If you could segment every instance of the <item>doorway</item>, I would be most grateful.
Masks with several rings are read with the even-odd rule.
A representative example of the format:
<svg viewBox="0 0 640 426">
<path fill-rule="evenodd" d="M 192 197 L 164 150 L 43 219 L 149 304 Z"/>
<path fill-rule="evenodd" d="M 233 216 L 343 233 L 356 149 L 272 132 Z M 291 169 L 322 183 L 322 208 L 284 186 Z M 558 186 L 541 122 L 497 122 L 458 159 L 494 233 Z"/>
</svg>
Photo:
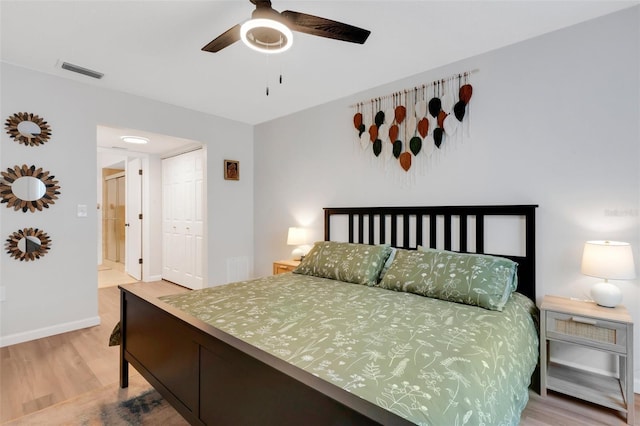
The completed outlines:
<svg viewBox="0 0 640 426">
<path fill-rule="evenodd" d="M 111 264 L 121 264 L 124 271 L 125 249 L 125 176 L 124 170 L 105 168 L 102 171 L 104 180 L 103 187 L 103 199 L 102 203 L 103 207 L 103 264 L 106 260 Z"/>
<path fill-rule="evenodd" d="M 98 266 L 98 287 L 101 288 L 136 282 L 140 278 L 131 274 L 127 264 L 127 256 L 132 254 L 131 249 L 127 250 L 127 231 L 129 224 L 127 217 L 127 199 L 127 182 L 128 177 L 127 170 L 118 165 L 102 168 L 102 259 Z"/>
<path fill-rule="evenodd" d="M 124 256 L 125 272 L 134 277 L 133 271 L 139 271 L 139 280 L 146 282 L 163 280 L 163 252 L 162 215 L 161 206 L 164 197 L 162 193 L 162 159 L 173 157 L 199 149 L 203 153 L 201 188 L 206 195 L 206 147 L 200 142 L 131 129 L 110 127 L 99 125 L 97 129 L 97 142 L 98 148 L 97 171 L 98 210 L 108 207 L 103 200 L 103 189 L 102 168 L 124 170 L 125 182 L 125 243 Z M 198 264 L 202 282 L 206 282 L 206 237 L 206 230 L 202 228 L 202 233 L 196 237 L 201 248 L 202 258 L 194 259 Z M 104 225 L 102 220 L 98 220 L 98 270 L 107 268 L 106 262 L 100 263 L 105 256 L 102 251 L 106 251 L 102 229 Z M 123 142 L 123 135 L 136 135 L 148 140 L 148 144 L 133 145 Z M 202 197 L 202 214 L 206 218 L 206 198 Z M 139 210 L 127 208 L 132 204 L 130 197 L 134 198 Z M 131 191 L 134 187 L 130 180 L 135 176 L 138 188 Z M 97 275 L 105 275 L 101 270 Z M 99 219 L 103 212 L 99 211 Z"/>
</svg>

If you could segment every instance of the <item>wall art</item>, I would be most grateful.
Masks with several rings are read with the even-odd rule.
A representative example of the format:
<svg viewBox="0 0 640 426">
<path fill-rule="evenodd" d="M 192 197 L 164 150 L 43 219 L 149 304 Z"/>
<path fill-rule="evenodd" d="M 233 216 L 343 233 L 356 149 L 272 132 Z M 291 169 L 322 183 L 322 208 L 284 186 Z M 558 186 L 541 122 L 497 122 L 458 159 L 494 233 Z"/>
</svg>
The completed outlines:
<svg viewBox="0 0 640 426">
<path fill-rule="evenodd" d="M 224 179 L 229 180 L 239 180 L 240 171 L 239 168 L 239 161 L 231 160 L 224 160 Z"/>
<path fill-rule="evenodd" d="M 396 161 L 400 168 L 406 172 L 410 171 L 416 158 L 430 158 L 462 134 L 461 127 L 468 110 L 473 91 L 469 76 L 476 70 L 449 77 L 399 92 L 361 102 L 351 106 L 356 110 L 353 116 L 353 124 L 356 130 L 357 140 L 364 151 L 371 149 L 373 156 L 384 161 Z"/>
<path fill-rule="evenodd" d="M 40 211 L 44 208 L 49 208 L 49 204 L 54 204 L 60 193 L 58 182 L 52 174 L 48 171 L 38 168 L 34 165 L 29 166 L 25 165 L 21 167 L 17 165 L 13 167 L 1 172 L 0 185 L 0 203 L 6 203 L 8 208 L 12 208 L 17 211 L 30 212 Z"/>
<path fill-rule="evenodd" d="M 30 261 L 39 259 L 47 253 L 51 246 L 51 240 L 48 234 L 36 228 L 25 228 L 12 233 L 6 241 L 5 246 L 8 254 L 15 259 L 22 261 Z"/>
<path fill-rule="evenodd" d="M 45 143 L 51 138 L 51 129 L 48 123 L 44 119 L 33 113 L 22 112 L 18 112 L 6 119 L 5 126 L 6 131 L 15 141 L 26 146 L 37 146 Z"/>
</svg>

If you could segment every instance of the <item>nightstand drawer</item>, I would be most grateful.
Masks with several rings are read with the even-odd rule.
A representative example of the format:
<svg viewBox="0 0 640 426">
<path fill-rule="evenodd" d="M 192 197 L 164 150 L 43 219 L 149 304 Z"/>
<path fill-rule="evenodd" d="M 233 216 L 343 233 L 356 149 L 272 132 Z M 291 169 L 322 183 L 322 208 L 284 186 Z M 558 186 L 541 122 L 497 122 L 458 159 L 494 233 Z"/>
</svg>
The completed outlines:
<svg viewBox="0 0 640 426">
<path fill-rule="evenodd" d="M 300 264 L 300 260 L 281 260 L 273 263 L 273 274 L 275 275 L 284 273 L 292 271 Z"/>
<path fill-rule="evenodd" d="M 274 265 L 274 274 L 278 274 L 285 273 L 291 271 L 292 271 L 297 267 L 288 265 L 276 264 L 278 265 Z"/>
<path fill-rule="evenodd" d="M 620 353 L 627 354 L 627 325 L 622 323 L 575 315 L 571 315 L 550 311 L 546 311 L 546 332 L 547 338 L 569 342 Z"/>
</svg>

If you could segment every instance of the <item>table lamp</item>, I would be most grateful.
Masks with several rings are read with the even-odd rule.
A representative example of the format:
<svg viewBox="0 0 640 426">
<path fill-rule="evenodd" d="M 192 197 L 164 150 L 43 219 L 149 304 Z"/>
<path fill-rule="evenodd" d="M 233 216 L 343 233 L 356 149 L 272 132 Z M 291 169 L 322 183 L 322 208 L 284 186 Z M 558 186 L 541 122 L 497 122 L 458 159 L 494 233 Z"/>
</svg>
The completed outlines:
<svg viewBox="0 0 640 426">
<path fill-rule="evenodd" d="M 586 241 L 584 248 L 582 260 L 581 272 L 586 275 L 604 279 L 604 282 L 599 282 L 592 286 L 591 291 L 591 296 L 595 302 L 599 305 L 607 307 L 614 307 L 622 301 L 622 294 L 619 288 L 614 284 L 608 282 L 609 279 L 616 280 L 623 280 L 634 279 L 636 275 L 632 251 L 629 243 L 613 241 Z"/>
<path fill-rule="evenodd" d="M 308 242 L 307 230 L 304 228 L 290 227 L 288 230 L 287 245 L 296 246 L 296 248 L 292 251 L 293 259 L 296 260 L 301 260 L 308 251 L 307 241 Z"/>
</svg>

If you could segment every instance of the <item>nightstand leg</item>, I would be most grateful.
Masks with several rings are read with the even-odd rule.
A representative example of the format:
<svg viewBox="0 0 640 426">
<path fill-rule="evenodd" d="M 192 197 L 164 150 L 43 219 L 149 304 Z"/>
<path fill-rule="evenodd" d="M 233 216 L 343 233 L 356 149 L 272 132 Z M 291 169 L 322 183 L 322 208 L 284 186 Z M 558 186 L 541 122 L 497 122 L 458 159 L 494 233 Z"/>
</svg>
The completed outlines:
<svg viewBox="0 0 640 426">
<path fill-rule="evenodd" d="M 540 337 L 540 357 L 539 361 L 540 365 L 540 394 L 543 398 L 547 396 L 547 366 L 548 350 L 545 329 L 546 331 L 546 320 L 545 315 L 541 314 Z"/>
<path fill-rule="evenodd" d="M 627 406 L 627 424 L 633 425 L 635 417 L 634 406 L 635 401 L 634 386 L 633 356 L 628 353 L 623 362 L 622 358 L 620 363 L 625 365 L 621 365 L 620 373 L 621 379 L 624 377 L 624 396 Z M 627 326 L 627 341 L 628 347 L 633 348 L 633 326 Z"/>
</svg>

